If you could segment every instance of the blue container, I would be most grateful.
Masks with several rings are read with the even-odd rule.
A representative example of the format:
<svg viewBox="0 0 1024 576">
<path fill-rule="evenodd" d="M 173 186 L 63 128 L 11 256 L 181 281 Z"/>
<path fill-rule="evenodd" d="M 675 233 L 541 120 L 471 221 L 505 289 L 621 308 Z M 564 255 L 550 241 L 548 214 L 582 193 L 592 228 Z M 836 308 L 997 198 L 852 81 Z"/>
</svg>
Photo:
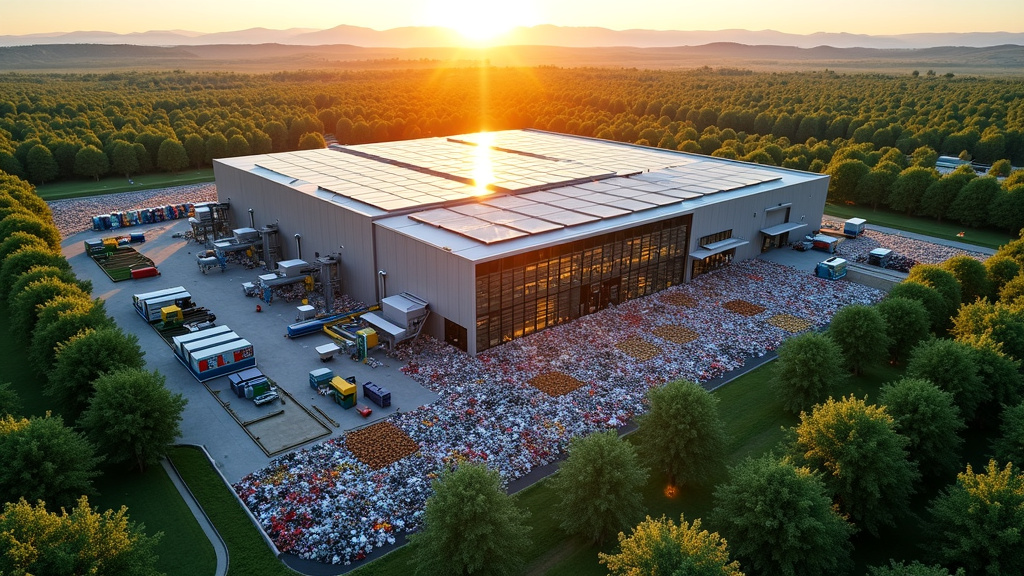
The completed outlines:
<svg viewBox="0 0 1024 576">
<path fill-rule="evenodd" d="M 109 216 L 110 220 L 110 229 L 116 229 L 121 227 L 121 222 L 119 213 L 113 213 Z"/>
<path fill-rule="evenodd" d="M 111 228 L 111 220 L 110 215 L 102 215 L 100 217 L 102 221 L 102 226 L 104 230 L 106 230 Z"/>
<path fill-rule="evenodd" d="M 148 209 L 143 209 L 139 211 L 140 215 L 140 219 L 142 224 L 147 224 L 152 222 L 152 212 Z"/>
<path fill-rule="evenodd" d="M 103 222 L 101 216 L 93 216 L 92 219 L 93 231 L 99 231 L 103 230 Z"/>
<path fill-rule="evenodd" d="M 144 233 L 130 233 L 130 243 L 142 243 L 146 242 Z"/>
</svg>

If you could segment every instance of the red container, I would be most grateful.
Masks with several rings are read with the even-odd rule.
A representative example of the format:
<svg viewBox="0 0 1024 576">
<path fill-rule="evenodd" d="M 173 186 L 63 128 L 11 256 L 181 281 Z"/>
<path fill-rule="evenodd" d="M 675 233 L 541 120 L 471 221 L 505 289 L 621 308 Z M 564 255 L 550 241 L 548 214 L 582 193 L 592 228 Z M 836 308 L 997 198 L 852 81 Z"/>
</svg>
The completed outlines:
<svg viewBox="0 0 1024 576">
<path fill-rule="evenodd" d="M 131 275 L 132 279 L 144 278 L 149 277 L 154 277 L 159 275 L 159 272 L 156 267 L 144 267 L 131 270 Z"/>
</svg>

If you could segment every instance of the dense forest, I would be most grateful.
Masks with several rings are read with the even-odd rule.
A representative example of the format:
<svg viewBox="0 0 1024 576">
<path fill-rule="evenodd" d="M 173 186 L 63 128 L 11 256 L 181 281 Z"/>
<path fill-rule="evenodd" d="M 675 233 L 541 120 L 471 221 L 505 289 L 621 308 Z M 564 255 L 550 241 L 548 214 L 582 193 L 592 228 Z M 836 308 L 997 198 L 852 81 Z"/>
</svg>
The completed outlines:
<svg viewBox="0 0 1024 576">
<path fill-rule="evenodd" d="M 1003 176 L 1024 163 L 1024 80 L 962 77 L 928 71 L 901 76 L 837 74 L 833 72 L 758 73 L 732 68 L 667 71 L 594 69 L 469 67 L 416 70 L 341 72 L 308 71 L 258 75 L 219 73 L 6 74 L 0 77 L 0 169 L 39 184 L 57 180 L 180 170 L 209 164 L 213 158 L 321 147 L 330 133 L 343 145 L 513 128 L 536 128 L 832 174 L 832 201 L 858 203 L 1017 232 L 1024 224 L 1024 178 L 982 178 L 967 166 L 944 177 L 933 169 L 940 154 L 991 165 L 990 175 Z"/>
</svg>

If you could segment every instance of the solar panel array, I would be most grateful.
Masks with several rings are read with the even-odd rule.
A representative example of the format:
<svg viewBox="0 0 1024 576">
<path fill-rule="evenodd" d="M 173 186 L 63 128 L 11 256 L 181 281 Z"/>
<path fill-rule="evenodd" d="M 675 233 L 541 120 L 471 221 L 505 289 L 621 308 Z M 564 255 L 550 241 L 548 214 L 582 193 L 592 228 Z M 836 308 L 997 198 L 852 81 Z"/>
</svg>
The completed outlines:
<svg viewBox="0 0 1024 576">
<path fill-rule="evenodd" d="M 696 160 L 683 166 L 629 177 L 619 177 L 529 193 L 482 198 L 475 203 L 430 209 L 410 215 L 411 220 L 434 226 L 489 244 L 578 225 L 699 198 L 712 194 L 776 180 L 780 177 L 766 170 L 749 167 L 730 165 L 725 169 L 719 162 Z"/>
<path fill-rule="evenodd" d="M 408 217 L 488 244 L 597 221 L 780 179 L 776 173 L 759 167 L 689 157 L 662 151 L 539 132 L 509 131 L 356 146 L 340 150 L 331 149 L 273 154 L 259 158 L 257 166 L 319 186 L 328 200 L 352 199 L 391 212 L 423 207 Z M 484 176 L 490 189 L 482 189 L 473 183 Z"/>
<path fill-rule="evenodd" d="M 336 151 L 324 149 L 313 151 L 280 153 L 263 157 L 255 164 L 259 167 L 314 184 L 321 188 L 387 211 L 392 211 L 462 199 L 480 194 L 480 189 L 462 182 L 354 155 L 343 155 Z"/>
</svg>

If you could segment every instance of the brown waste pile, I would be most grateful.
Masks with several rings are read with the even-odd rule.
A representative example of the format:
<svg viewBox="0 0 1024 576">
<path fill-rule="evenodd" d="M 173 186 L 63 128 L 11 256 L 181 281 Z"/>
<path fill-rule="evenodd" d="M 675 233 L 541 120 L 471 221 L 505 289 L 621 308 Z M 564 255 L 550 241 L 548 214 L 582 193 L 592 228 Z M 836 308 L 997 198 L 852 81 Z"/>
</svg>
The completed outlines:
<svg viewBox="0 0 1024 576">
<path fill-rule="evenodd" d="M 776 314 L 766 321 L 772 325 L 792 333 L 805 331 L 811 327 L 811 323 L 802 318 L 788 314 Z"/>
<path fill-rule="evenodd" d="M 538 375 L 528 380 L 529 384 L 550 396 L 561 396 L 575 390 L 584 385 L 584 382 L 560 372 L 547 372 Z"/>
<path fill-rule="evenodd" d="M 690 308 L 694 307 L 698 304 L 695 299 L 685 294 L 678 292 L 674 292 L 663 297 L 663 301 L 671 305 Z"/>
<path fill-rule="evenodd" d="M 765 307 L 748 302 L 744 300 L 732 300 L 722 304 L 722 307 L 733 312 L 746 316 L 754 316 L 766 310 Z"/>
<path fill-rule="evenodd" d="M 384 421 L 372 425 L 357 431 L 349 432 L 346 438 L 346 447 L 357 459 L 375 470 L 385 467 L 405 457 L 415 453 L 420 449 L 419 445 L 403 431 L 390 422 Z"/>
<path fill-rule="evenodd" d="M 652 332 L 655 336 L 677 344 L 685 344 L 696 339 L 699 334 L 685 327 L 677 325 L 666 325 L 655 328 Z"/>
<path fill-rule="evenodd" d="M 663 351 L 659 347 L 646 341 L 639 337 L 633 337 L 615 344 L 617 348 L 635 359 L 642 361 L 647 361 L 659 355 Z"/>
</svg>

